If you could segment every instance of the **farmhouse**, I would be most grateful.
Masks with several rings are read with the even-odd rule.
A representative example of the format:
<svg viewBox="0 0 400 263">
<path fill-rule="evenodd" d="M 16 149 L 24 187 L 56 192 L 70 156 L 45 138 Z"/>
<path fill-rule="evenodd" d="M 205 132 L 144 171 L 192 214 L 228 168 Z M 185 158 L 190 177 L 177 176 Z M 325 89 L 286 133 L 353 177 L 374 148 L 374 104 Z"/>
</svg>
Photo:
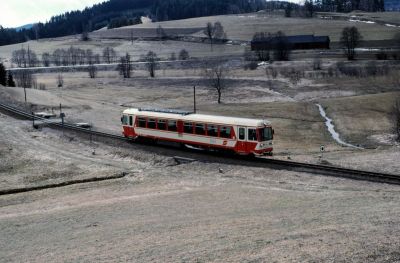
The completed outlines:
<svg viewBox="0 0 400 263">
<path fill-rule="evenodd" d="M 256 39 L 251 41 L 251 50 L 262 50 L 269 49 L 274 46 L 279 45 L 283 42 L 290 46 L 290 48 L 295 49 L 330 49 L 330 40 L 329 36 L 300 35 L 290 36 L 281 37 L 274 36 Z"/>
</svg>

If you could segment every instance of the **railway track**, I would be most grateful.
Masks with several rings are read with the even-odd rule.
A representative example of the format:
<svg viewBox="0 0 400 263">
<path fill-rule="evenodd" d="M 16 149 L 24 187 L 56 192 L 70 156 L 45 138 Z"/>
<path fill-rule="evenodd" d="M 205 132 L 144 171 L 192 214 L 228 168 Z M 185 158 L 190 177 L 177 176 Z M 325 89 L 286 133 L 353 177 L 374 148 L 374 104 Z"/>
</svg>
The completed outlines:
<svg viewBox="0 0 400 263">
<path fill-rule="evenodd" d="M 298 171 L 316 174 L 321 174 L 330 176 L 348 178 L 358 180 L 370 181 L 374 182 L 394 184 L 400 185 L 400 175 L 391 174 L 367 171 L 345 168 L 327 165 L 305 163 L 268 158 L 245 158 L 237 156 L 222 157 L 218 156 L 214 158 L 210 154 L 198 153 L 197 154 L 194 160 L 206 162 L 223 162 L 229 164 L 238 164 L 252 166 L 266 167 L 285 170 Z M 32 120 L 32 119 L 39 120 L 51 127 L 59 128 L 89 135 L 123 141 L 131 141 L 123 136 L 98 131 L 94 131 L 86 128 L 79 127 L 75 124 L 50 122 L 47 119 L 36 116 L 11 106 L 0 103 L 0 110 L 14 116 L 21 118 Z M 176 160 L 178 164 L 183 163 L 187 163 L 187 159 L 193 161 L 193 158 L 180 157 L 176 157 L 176 151 L 172 157 Z"/>
</svg>

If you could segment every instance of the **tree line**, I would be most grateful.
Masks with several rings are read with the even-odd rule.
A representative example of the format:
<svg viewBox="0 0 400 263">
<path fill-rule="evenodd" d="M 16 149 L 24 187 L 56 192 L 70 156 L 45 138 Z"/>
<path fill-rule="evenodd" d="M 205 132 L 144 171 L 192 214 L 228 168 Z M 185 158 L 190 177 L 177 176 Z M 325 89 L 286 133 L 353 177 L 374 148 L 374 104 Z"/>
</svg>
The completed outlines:
<svg viewBox="0 0 400 263">
<path fill-rule="evenodd" d="M 251 12 L 258 11 L 265 8 L 266 0 L 157 0 L 151 9 L 151 14 L 155 20 L 160 21 L 172 20 L 215 15 L 232 14 Z"/>
<path fill-rule="evenodd" d="M 35 52 L 28 47 L 27 49 L 23 47 L 19 49 L 12 52 L 12 57 L 11 61 L 18 67 L 22 68 L 42 66 L 47 67 L 54 65 L 55 66 L 64 66 L 87 65 L 105 63 L 109 64 L 117 62 L 117 52 L 111 47 L 105 47 L 102 52 L 102 54 L 98 54 L 94 53 L 92 49 L 86 49 L 76 48 L 72 46 L 70 48 L 64 49 L 59 48 L 55 50 L 51 53 L 45 51 L 41 56 L 41 60 Z"/>
<path fill-rule="evenodd" d="M 310 9 L 310 6 L 314 8 L 315 11 L 332 12 L 350 12 L 356 10 L 360 10 L 370 12 L 378 12 L 385 11 L 385 5 L 384 0 L 306 0 L 304 5 L 306 9 Z"/>
</svg>

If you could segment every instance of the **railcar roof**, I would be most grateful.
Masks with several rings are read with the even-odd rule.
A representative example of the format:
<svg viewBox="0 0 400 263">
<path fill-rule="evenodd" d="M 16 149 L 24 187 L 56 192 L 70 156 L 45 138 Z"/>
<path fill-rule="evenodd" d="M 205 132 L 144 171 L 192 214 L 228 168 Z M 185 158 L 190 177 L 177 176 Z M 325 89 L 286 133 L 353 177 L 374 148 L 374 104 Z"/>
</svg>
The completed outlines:
<svg viewBox="0 0 400 263">
<path fill-rule="evenodd" d="M 187 114 L 170 113 L 142 110 L 135 108 L 124 110 L 123 114 L 128 114 L 153 117 L 156 118 L 161 118 L 174 119 L 186 121 L 190 121 L 199 122 L 220 124 L 246 126 L 257 126 L 270 125 L 270 122 L 266 120 L 258 119 L 245 118 L 233 117 L 220 116 L 200 114 L 193 114 L 195 113 Z"/>
</svg>

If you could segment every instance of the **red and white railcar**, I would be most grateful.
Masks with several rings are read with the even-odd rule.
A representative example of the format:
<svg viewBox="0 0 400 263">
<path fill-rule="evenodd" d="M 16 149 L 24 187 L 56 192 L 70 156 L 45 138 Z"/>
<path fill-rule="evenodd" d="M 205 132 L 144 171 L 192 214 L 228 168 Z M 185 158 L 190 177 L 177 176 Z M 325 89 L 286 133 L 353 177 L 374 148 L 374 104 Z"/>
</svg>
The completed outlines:
<svg viewBox="0 0 400 263">
<path fill-rule="evenodd" d="M 168 141 L 175 142 L 206 149 L 217 149 L 233 151 L 239 154 L 247 155 L 252 154 L 272 154 L 273 148 L 273 130 L 269 121 L 258 119 L 241 118 L 196 114 L 182 111 L 168 110 L 131 108 L 124 111 L 121 119 L 123 127 L 123 135 L 128 138 L 134 139 L 143 138 L 148 138 L 153 140 Z"/>
</svg>

